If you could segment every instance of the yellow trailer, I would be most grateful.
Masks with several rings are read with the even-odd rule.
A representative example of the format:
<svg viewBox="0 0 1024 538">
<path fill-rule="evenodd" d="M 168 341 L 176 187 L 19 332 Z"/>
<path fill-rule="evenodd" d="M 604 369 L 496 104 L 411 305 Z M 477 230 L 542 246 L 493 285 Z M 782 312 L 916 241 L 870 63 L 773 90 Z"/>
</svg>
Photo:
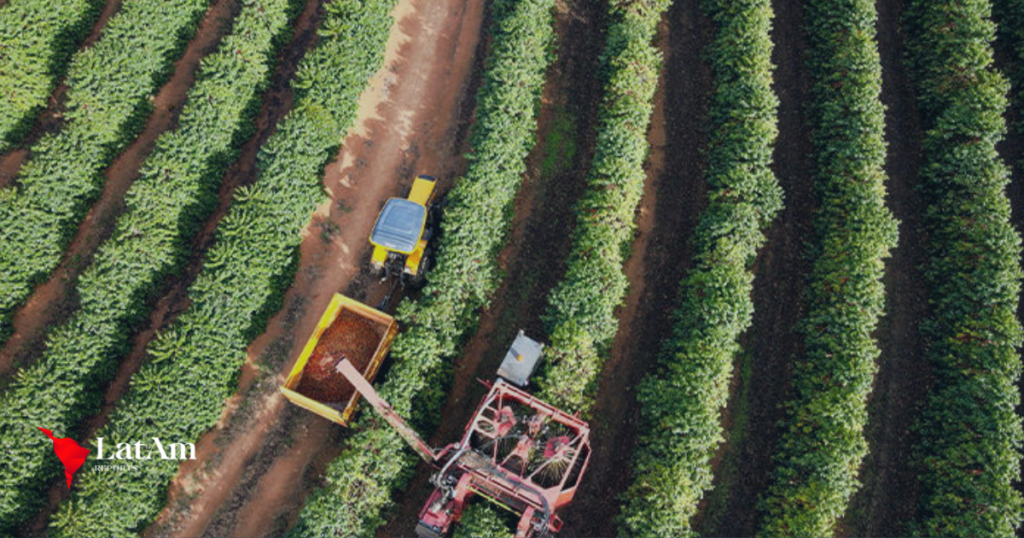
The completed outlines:
<svg viewBox="0 0 1024 538">
<path fill-rule="evenodd" d="M 359 369 L 367 380 L 373 380 L 398 330 L 397 324 L 392 316 L 340 294 L 335 294 L 303 350 L 285 383 L 280 390 L 291 402 L 346 427 L 353 415 L 360 396 L 351 383 L 336 371 L 335 365 L 346 358 Z"/>
</svg>

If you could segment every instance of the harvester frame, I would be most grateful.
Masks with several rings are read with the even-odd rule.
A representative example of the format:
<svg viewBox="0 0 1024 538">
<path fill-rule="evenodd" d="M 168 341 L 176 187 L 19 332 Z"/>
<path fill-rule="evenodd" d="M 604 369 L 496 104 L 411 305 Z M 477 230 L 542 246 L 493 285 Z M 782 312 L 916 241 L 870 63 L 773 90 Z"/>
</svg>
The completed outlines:
<svg viewBox="0 0 1024 538">
<path fill-rule="evenodd" d="M 467 501 L 477 494 L 519 515 L 516 537 L 548 536 L 562 528 L 556 512 L 571 501 L 590 459 L 589 424 L 544 402 L 524 391 L 545 347 L 519 331 L 504 358 L 494 383 L 482 382 L 489 390 L 475 411 L 460 440 L 437 450 L 428 445 L 376 391 L 371 384 L 396 334 L 397 324 L 392 316 L 336 293 L 281 391 L 290 401 L 339 424 L 348 426 L 359 398 L 364 397 L 421 458 L 437 469 L 430 481 L 436 488 L 420 513 L 415 532 L 423 538 L 446 537 L 461 517 Z M 376 333 L 375 350 L 369 358 L 365 340 L 361 347 L 347 348 L 336 340 L 327 345 L 320 341 L 345 311 L 365 321 L 363 327 Z M 332 395 L 347 402 L 320 401 L 313 397 L 319 392 L 303 393 L 301 383 L 313 356 L 318 369 L 315 379 L 325 382 L 324 368 L 337 376 L 330 382 L 342 390 Z"/>
<path fill-rule="evenodd" d="M 447 535 L 460 517 L 467 501 L 474 493 L 483 496 L 520 516 L 516 531 L 517 538 L 543 537 L 559 531 L 562 523 L 554 512 L 571 501 L 590 460 L 589 425 L 578 417 L 564 412 L 536 398 L 501 378 L 489 385 L 490 391 L 476 410 L 460 441 L 439 449 L 431 448 L 375 390 L 370 383 L 347 359 L 341 358 L 336 368 L 424 461 L 438 469 L 430 480 L 436 488 L 421 511 L 416 529 L 417 535 L 423 538 L 439 538 Z M 554 472 L 557 480 L 549 477 L 546 486 L 539 482 L 542 471 L 557 465 L 562 470 Z M 501 458 L 498 446 L 505 440 L 515 442 L 515 448 Z M 538 443 L 537 439 L 553 426 L 561 433 Z M 537 450 L 544 462 L 531 468 L 526 463 Z M 531 413 L 528 418 L 514 413 L 513 405 Z M 513 465 L 515 461 L 521 462 L 518 472 Z"/>
</svg>

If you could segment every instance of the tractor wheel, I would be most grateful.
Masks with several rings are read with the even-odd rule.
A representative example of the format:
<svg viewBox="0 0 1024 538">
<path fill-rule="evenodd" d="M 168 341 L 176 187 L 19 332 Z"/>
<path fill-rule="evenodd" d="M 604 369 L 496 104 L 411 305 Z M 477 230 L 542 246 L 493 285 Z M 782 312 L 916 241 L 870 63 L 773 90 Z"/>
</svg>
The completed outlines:
<svg viewBox="0 0 1024 538">
<path fill-rule="evenodd" d="M 411 277 L 408 284 L 413 289 L 420 289 L 425 285 L 427 275 L 432 267 L 433 261 L 433 257 L 432 250 L 428 247 L 424 253 L 419 266 L 416 276 Z"/>
<path fill-rule="evenodd" d="M 447 193 L 445 193 L 432 203 L 428 211 L 428 226 L 436 229 L 439 224 L 440 223 L 444 208 L 447 203 Z"/>
</svg>

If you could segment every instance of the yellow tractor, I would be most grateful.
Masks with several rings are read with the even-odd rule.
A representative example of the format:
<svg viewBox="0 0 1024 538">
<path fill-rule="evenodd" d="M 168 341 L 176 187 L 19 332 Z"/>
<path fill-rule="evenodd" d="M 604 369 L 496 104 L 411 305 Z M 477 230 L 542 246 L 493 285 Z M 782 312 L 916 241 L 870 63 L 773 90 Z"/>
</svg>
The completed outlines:
<svg viewBox="0 0 1024 538">
<path fill-rule="evenodd" d="M 430 240 L 434 234 L 438 209 L 435 205 L 435 193 L 436 177 L 421 175 L 416 177 L 407 198 L 392 198 L 388 200 L 378 216 L 369 240 L 374 247 L 371 259 L 371 267 L 374 273 L 383 279 L 396 278 L 396 282 L 417 286 L 422 284 L 431 264 Z"/>
</svg>

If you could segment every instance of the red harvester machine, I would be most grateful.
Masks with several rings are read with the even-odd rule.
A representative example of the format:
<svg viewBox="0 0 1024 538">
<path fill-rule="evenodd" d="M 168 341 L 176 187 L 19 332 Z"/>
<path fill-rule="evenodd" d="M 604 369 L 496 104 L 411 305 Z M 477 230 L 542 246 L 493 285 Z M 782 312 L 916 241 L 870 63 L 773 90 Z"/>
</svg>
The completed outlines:
<svg viewBox="0 0 1024 538">
<path fill-rule="evenodd" d="M 336 368 L 424 460 L 438 469 L 431 479 L 436 488 L 420 513 L 416 531 L 421 538 L 439 538 L 447 535 L 460 518 L 466 502 L 475 493 L 520 515 L 516 537 L 548 536 L 562 528 L 555 511 L 571 502 L 590 457 L 589 428 L 587 423 L 535 398 L 504 379 L 498 379 L 475 412 L 461 440 L 440 449 L 433 449 L 378 395 L 371 385 L 347 359 L 342 359 Z"/>
<path fill-rule="evenodd" d="M 523 391 L 541 358 L 543 346 L 520 331 L 506 354 L 493 383 L 466 428 L 461 440 L 440 449 L 431 449 L 376 391 L 369 382 L 374 378 L 399 328 L 393 316 L 336 293 L 280 391 L 292 402 L 337 423 L 348 426 L 361 394 L 423 459 L 437 469 L 431 480 L 436 488 L 419 515 L 417 534 L 425 538 L 446 537 L 459 521 L 466 503 L 475 494 L 518 514 L 517 537 L 547 536 L 559 530 L 562 523 L 555 513 L 572 500 L 590 458 L 589 424 L 540 400 Z"/>
</svg>

